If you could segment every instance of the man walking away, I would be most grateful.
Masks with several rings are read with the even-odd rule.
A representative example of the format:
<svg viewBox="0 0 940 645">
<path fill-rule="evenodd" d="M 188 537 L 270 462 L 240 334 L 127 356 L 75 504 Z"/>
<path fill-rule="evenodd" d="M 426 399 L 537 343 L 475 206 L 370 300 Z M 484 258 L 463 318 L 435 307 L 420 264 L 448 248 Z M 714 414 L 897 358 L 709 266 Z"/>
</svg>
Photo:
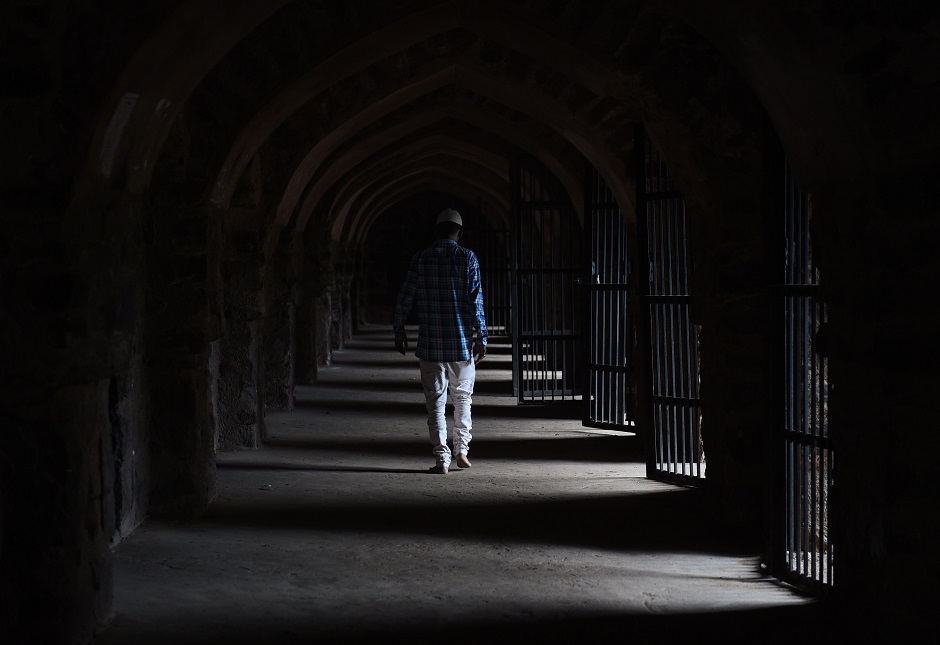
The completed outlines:
<svg viewBox="0 0 940 645">
<path fill-rule="evenodd" d="M 447 475 L 454 454 L 458 466 L 462 468 L 472 467 L 468 457 L 472 426 L 471 415 L 471 401 L 475 380 L 475 364 L 486 355 L 487 338 L 479 264 L 475 253 L 457 244 L 463 233 L 462 218 L 458 212 L 448 208 L 439 214 L 436 222 L 434 243 L 414 256 L 405 280 L 398 294 L 393 321 L 396 348 L 403 356 L 408 348 L 405 321 L 413 306 L 417 308 L 419 326 L 416 352 L 427 406 L 429 434 L 436 463 L 430 472 Z M 448 446 L 448 432 L 445 411 L 449 391 L 454 407 L 454 429 L 453 454 Z"/>
</svg>

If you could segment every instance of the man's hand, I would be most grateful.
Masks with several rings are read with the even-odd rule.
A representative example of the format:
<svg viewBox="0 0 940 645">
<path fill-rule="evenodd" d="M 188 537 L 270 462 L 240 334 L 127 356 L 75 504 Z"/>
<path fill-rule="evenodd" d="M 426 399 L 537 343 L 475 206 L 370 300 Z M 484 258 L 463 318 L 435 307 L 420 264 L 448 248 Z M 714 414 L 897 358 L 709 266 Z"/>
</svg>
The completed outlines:
<svg viewBox="0 0 940 645">
<path fill-rule="evenodd" d="M 404 356 L 408 347 L 408 341 L 407 336 L 403 335 L 399 336 L 396 336 L 395 343 L 396 350 Z"/>
<path fill-rule="evenodd" d="M 474 363 L 478 363 L 479 361 L 483 359 L 486 353 L 486 345 L 478 342 L 474 344 L 472 352 Z"/>
</svg>

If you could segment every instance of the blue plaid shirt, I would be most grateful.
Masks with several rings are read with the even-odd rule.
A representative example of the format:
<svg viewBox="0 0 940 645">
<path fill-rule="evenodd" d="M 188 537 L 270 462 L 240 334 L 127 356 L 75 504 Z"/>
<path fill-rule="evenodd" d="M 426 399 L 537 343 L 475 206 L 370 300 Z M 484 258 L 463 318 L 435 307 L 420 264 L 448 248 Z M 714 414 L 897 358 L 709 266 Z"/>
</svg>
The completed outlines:
<svg viewBox="0 0 940 645">
<path fill-rule="evenodd" d="M 397 338 L 405 334 L 404 323 L 414 304 L 418 308 L 419 327 L 416 357 L 433 362 L 470 361 L 474 341 L 486 345 L 487 337 L 479 263 L 475 254 L 450 239 L 439 239 L 430 247 L 416 254 L 413 258 L 406 278 L 399 292 L 394 314 L 393 328 Z"/>
</svg>

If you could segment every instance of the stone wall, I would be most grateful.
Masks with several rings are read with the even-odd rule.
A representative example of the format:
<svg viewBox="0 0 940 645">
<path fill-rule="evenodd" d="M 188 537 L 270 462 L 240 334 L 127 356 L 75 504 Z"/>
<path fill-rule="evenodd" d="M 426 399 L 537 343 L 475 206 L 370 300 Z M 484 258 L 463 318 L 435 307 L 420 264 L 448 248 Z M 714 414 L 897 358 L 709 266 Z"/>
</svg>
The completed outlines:
<svg viewBox="0 0 940 645">
<path fill-rule="evenodd" d="M 172 517 L 190 517 L 203 511 L 215 496 L 214 446 L 217 429 L 212 402 L 214 395 L 210 364 L 210 343 L 218 334 L 218 324 L 210 312 L 215 277 L 208 269 L 210 217 L 208 210 L 196 204 L 187 206 L 174 201 L 160 201 L 153 204 L 148 235 L 148 286 L 145 361 L 150 392 L 151 486 L 151 514 Z"/>
<path fill-rule="evenodd" d="M 296 237 L 292 231 L 275 231 L 269 237 L 269 245 L 274 247 L 266 276 L 265 294 L 264 351 L 264 394 L 266 409 L 283 411 L 293 409 L 295 380 L 294 373 L 296 335 L 295 306 L 297 295 L 297 250 Z"/>
<path fill-rule="evenodd" d="M 940 560 L 935 547 L 940 541 L 940 502 L 933 492 L 931 459 L 940 448 L 940 435 L 930 430 L 934 425 L 935 393 L 940 384 L 935 367 L 937 306 L 924 288 L 940 268 L 934 248 L 940 233 L 934 206 L 940 198 L 933 181 L 900 183 L 892 176 L 870 183 L 867 190 L 825 190 L 814 196 L 815 211 L 831 215 L 814 221 L 814 250 L 830 315 L 825 339 L 833 390 L 829 408 L 832 433 L 836 448 L 833 527 L 839 556 L 839 582 L 846 606 L 867 606 L 903 621 L 930 614 L 932 600 L 940 591 Z"/>
<path fill-rule="evenodd" d="M 233 208 L 222 214 L 224 242 L 220 268 L 223 287 L 223 323 L 220 356 L 218 393 L 220 418 L 219 449 L 242 448 L 258 448 L 263 432 L 264 390 L 263 359 L 265 313 L 264 292 L 265 257 L 264 252 L 265 232 L 257 221 L 257 214 L 253 209 Z"/>
</svg>

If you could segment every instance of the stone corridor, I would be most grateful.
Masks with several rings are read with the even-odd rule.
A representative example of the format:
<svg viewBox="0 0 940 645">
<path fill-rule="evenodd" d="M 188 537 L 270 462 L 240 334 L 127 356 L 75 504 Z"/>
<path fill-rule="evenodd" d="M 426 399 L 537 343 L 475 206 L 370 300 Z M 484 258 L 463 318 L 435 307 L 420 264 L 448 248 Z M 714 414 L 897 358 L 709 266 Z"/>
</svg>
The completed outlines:
<svg viewBox="0 0 940 645">
<path fill-rule="evenodd" d="M 96 645 L 167 643 L 413 642 L 420 635 L 448 642 L 515 641 L 577 642 L 619 640 L 627 635 L 695 633 L 700 636 L 741 636 L 772 619 L 781 638 L 797 629 L 818 634 L 817 603 L 760 573 L 758 555 L 737 549 L 733 536 L 714 533 L 700 491 L 646 480 L 643 451 L 635 435 L 583 428 L 573 411 L 541 406 L 518 406 L 512 394 L 508 347 L 495 344 L 479 367 L 470 468 L 432 476 L 416 364 L 394 352 L 387 328 L 370 327 L 358 332 L 314 386 L 298 387 L 295 410 L 270 416 L 268 443 L 260 450 L 219 453 L 219 495 L 203 518 L 187 522 L 147 521 L 115 550 L 115 620 Z"/>
<path fill-rule="evenodd" d="M 913 642 L 932 632 L 940 583 L 940 497 L 935 492 L 940 309 L 929 295 L 939 282 L 940 2 L 804 0 L 135 0 L 131 2 L 12 1 L 0 3 L 0 358 L 0 641 L 1 645 L 343 640 L 604 641 L 780 640 Z M 392 349 L 388 322 L 411 256 L 432 241 L 434 216 L 446 207 L 460 211 L 467 227 L 461 243 L 479 255 L 488 325 L 515 338 L 514 380 L 523 396 L 552 392 L 594 401 L 586 425 L 572 406 L 516 405 L 505 347 L 481 366 L 471 470 L 432 478 L 416 367 Z M 655 438 L 675 487 L 645 479 L 645 446 L 628 431 Z M 818 600 L 795 596 L 781 580 Z"/>
</svg>

